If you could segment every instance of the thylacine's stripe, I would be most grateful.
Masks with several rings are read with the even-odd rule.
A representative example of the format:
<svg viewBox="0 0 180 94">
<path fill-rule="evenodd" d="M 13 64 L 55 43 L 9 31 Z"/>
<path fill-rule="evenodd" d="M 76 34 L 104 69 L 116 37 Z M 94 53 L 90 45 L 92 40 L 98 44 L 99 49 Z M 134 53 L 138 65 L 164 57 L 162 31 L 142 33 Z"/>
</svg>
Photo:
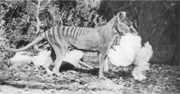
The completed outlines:
<svg viewBox="0 0 180 94">
<path fill-rule="evenodd" d="M 70 32 L 71 27 L 67 26 L 69 27 L 65 27 L 68 29 L 65 29 L 64 33 L 65 31 L 65 37 L 68 37 L 68 32 Z"/>
<path fill-rule="evenodd" d="M 57 35 L 58 33 L 59 43 L 61 41 L 62 37 L 61 35 L 62 31 L 60 30 L 62 30 L 62 26 L 58 26 L 58 27 L 57 31 L 58 29 Z"/>
<path fill-rule="evenodd" d="M 80 26 L 79 32 L 77 34 L 76 38 L 78 38 L 78 37 L 81 32 L 83 28 L 81 27 Z"/>
<path fill-rule="evenodd" d="M 50 30 L 49 28 L 48 34 L 48 38 L 50 43 L 54 43 L 52 41 L 52 37 L 51 33 L 52 31 L 52 27 Z"/>
<path fill-rule="evenodd" d="M 81 36 L 82 36 L 86 29 L 86 27 L 84 27 L 81 32 L 80 35 Z"/>
<path fill-rule="evenodd" d="M 53 44 L 55 44 L 55 40 L 56 42 L 54 32 L 55 31 L 55 27 L 53 27 L 51 33 L 52 38 L 51 39 Z"/>
<path fill-rule="evenodd" d="M 65 33 L 66 27 L 64 26 L 61 27 L 61 32 L 59 32 L 63 35 L 61 36 L 65 36 Z"/>
<path fill-rule="evenodd" d="M 74 32 L 76 29 L 77 28 L 73 27 L 70 35 L 71 37 L 72 39 L 74 35 Z"/>
<path fill-rule="evenodd" d="M 74 38 L 75 38 L 76 33 L 78 29 L 77 27 L 74 27 L 74 30 L 71 36 Z"/>
<path fill-rule="evenodd" d="M 57 34 L 56 36 L 57 29 L 56 25 L 53 30 L 53 34 L 52 32 L 53 36 L 53 40 L 55 45 L 58 45 L 57 40 L 58 42 L 58 38 L 56 38 Z"/>
<path fill-rule="evenodd" d="M 62 34 L 61 36 L 62 32 L 63 31 L 61 31 L 63 26 L 57 26 L 54 33 L 56 42 L 56 44 L 55 44 L 58 49 L 62 49 L 62 46 L 60 45 L 61 43 Z"/>
<path fill-rule="evenodd" d="M 84 29 L 82 26 L 77 36 L 78 37 L 79 37 Z"/>
<path fill-rule="evenodd" d="M 75 27 L 78 29 L 76 29 L 74 34 L 74 38 L 77 38 L 78 33 L 80 29 L 80 27 Z"/>
<path fill-rule="evenodd" d="M 59 34 L 61 37 L 62 39 L 64 37 L 63 32 L 64 29 L 65 31 L 65 27 L 63 25 L 62 27 L 61 25 Z"/>
<path fill-rule="evenodd" d="M 67 29 L 70 29 L 66 26 L 64 26 L 63 35 L 65 37 L 66 37 L 67 31 Z"/>
<path fill-rule="evenodd" d="M 77 33 L 75 37 L 76 38 L 78 38 L 78 36 L 82 29 L 80 26 L 79 28 L 76 33 Z"/>
<path fill-rule="evenodd" d="M 49 31 L 48 29 L 45 33 L 45 37 L 49 42 L 48 35 L 48 31 Z"/>
<path fill-rule="evenodd" d="M 58 31 L 60 27 L 61 26 L 56 26 L 54 33 L 55 46 L 56 45 L 59 49 L 63 48 L 59 45 L 61 44 L 57 42 L 60 42 L 60 38 L 58 34 L 59 31 Z"/>
<path fill-rule="evenodd" d="M 80 36 L 82 36 L 84 31 L 85 31 L 86 27 L 83 27 L 82 32 L 81 30 Z"/>
<path fill-rule="evenodd" d="M 51 35 L 50 33 L 51 37 L 51 40 L 54 45 L 54 38 L 53 34 L 54 30 L 54 26 L 51 30 Z"/>
<path fill-rule="evenodd" d="M 68 37 L 71 37 L 71 34 L 74 27 L 70 27 L 69 31 L 68 32 Z"/>
<path fill-rule="evenodd" d="M 56 32 L 59 40 L 61 40 L 61 37 L 63 37 L 58 34 L 63 31 L 61 31 L 62 26 L 57 26 L 57 31 Z"/>
<path fill-rule="evenodd" d="M 49 35 L 50 29 L 46 31 L 46 37 L 49 42 L 50 40 L 49 39 Z"/>
<path fill-rule="evenodd" d="M 74 36 L 74 32 L 75 34 L 76 27 L 72 27 L 70 35 L 72 39 Z"/>
<path fill-rule="evenodd" d="M 80 28 L 82 29 L 80 30 L 77 37 L 79 37 L 81 34 L 84 28 Z"/>
</svg>

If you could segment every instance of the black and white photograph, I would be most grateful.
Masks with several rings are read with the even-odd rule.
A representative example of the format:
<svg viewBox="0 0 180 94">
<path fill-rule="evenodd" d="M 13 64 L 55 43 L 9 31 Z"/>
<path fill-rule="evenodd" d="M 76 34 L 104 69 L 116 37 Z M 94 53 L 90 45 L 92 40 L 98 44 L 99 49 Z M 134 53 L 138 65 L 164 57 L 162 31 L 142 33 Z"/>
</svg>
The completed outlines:
<svg viewBox="0 0 180 94">
<path fill-rule="evenodd" d="M 180 94 L 180 0 L 0 0 L 0 94 Z"/>
</svg>

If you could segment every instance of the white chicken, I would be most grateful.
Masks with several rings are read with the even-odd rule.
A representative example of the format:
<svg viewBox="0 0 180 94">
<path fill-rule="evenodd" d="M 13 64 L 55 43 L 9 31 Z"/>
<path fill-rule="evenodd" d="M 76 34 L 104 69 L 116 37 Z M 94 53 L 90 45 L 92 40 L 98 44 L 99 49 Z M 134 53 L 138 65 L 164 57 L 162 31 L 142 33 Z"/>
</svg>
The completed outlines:
<svg viewBox="0 0 180 94">
<path fill-rule="evenodd" d="M 11 66 L 10 68 L 15 69 L 22 66 L 24 64 L 31 63 L 31 61 L 33 57 L 29 55 L 31 55 L 31 53 L 23 51 L 19 52 L 15 52 L 17 53 L 10 59 L 8 60 L 10 61 L 8 61 Z"/>
<path fill-rule="evenodd" d="M 68 52 L 63 60 L 64 61 L 68 62 L 78 68 L 80 68 L 81 67 L 79 63 L 80 59 L 83 57 L 84 53 L 84 52 L 77 50 L 73 50 Z"/>
<path fill-rule="evenodd" d="M 49 71 L 49 66 L 51 65 L 53 61 L 51 57 L 50 58 L 51 52 L 51 51 L 42 50 L 38 50 L 40 51 L 38 55 L 33 57 L 32 60 L 32 61 L 36 68 L 37 67 L 41 66 L 44 67 L 46 69 L 47 73 L 51 74 L 53 73 L 50 69 Z M 78 68 L 81 68 L 81 65 L 79 64 L 82 64 L 91 69 L 92 69 L 92 67 L 88 65 L 81 61 L 79 60 L 82 58 L 84 54 L 85 53 L 79 50 L 71 50 L 73 51 L 69 51 L 63 59 L 63 61 L 69 62 L 71 64 Z"/>
<path fill-rule="evenodd" d="M 44 50 L 40 49 L 38 49 L 39 52 L 37 56 L 30 56 L 30 53 L 28 52 L 23 51 L 21 52 L 17 52 L 14 57 L 9 60 L 9 62 L 12 66 L 12 68 L 20 67 L 22 65 L 27 63 L 31 63 L 31 61 L 34 65 L 37 72 L 38 71 L 38 67 L 42 66 L 43 67 L 44 67 L 47 72 L 47 73 L 51 74 L 53 73 L 49 68 L 49 67 L 53 62 L 52 58 L 50 57 L 51 53 L 51 51 Z M 83 57 L 84 53 L 83 51 L 77 50 L 73 50 L 69 52 L 68 52 L 63 60 L 64 61 L 68 62 L 78 68 L 82 68 L 81 67 L 80 63 L 81 64 L 91 69 L 94 68 L 79 60 Z"/>
<path fill-rule="evenodd" d="M 51 52 L 52 51 L 42 50 L 38 53 L 38 55 L 33 57 L 32 60 L 33 63 L 37 71 L 38 67 L 42 66 L 43 67 L 44 67 L 47 72 L 47 73 L 51 74 L 54 73 L 50 70 L 49 69 L 50 64 L 51 65 L 53 61 L 51 57 L 50 58 Z"/>
<path fill-rule="evenodd" d="M 130 33 L 127 33 L 126 35 L 122 37 L 120 41 L 120 45 L 113 46 L 113 48 L 108 51 L 108 57 L 110 62 L 116 66 L 121 66 L 126 67 L 132 64 L 136 65 L 135 66 L 132 72 L 133 77 L 138 80 L 142 80 L 147 78 L 146 77 L 143 73 L 144 71 L 149 70 L 149 65 L 148 61 L 149 61 L 151 57 L 153 52 L 152 49 L 151 45 L 147 42 L 144 47 L 141 48 L 141 37 L 139 36 L 134 35 Z"/>
<path fill-rule="evenodd" d="M 132 64 L 135 58 L 136 54 L 141 48 L 141 37 L 134 35 L 130 33 L 127 33 L 124 37 L 123 35 L 120 41 L 120 45 L 117 45 L 113 46 L 113 48 L 108 51 L 108 56 L 111 63 L 117 66 L 121 66 L 126 67 Z"/>
<path fill-rule="evenodd" d="M 136 57 L 135 60 L 134 64 L 135 66 L 132 72 L 133 77 L 136 79 L 142 80 L 147 78 L 146 77 L 146 76 L 143 75 L 143 72 L 147 71 L 145 70 L 150 70 L 148 61 L 149 61 L 153 53 L 152 46 L 148 43 L 150 42 L 146 42 L 144 48 L 143 46 L 139 52 L 138 52 Z"/>
<path fill-rule="evenodd" d="M 82 68 L 81 67 L 80 63 L 81 64 L 85 66 L 90 69 L 92 69 L 94 68 L 89 65 L 85 63 L 80 60 L 83 56 L 84 54 L 84 52 L 79 50 L 78 50 L 75 49 L 71 51 L 67 53 L 64 59 L 62 60 L 68 62 L 78 68 Z"/>
</svg>

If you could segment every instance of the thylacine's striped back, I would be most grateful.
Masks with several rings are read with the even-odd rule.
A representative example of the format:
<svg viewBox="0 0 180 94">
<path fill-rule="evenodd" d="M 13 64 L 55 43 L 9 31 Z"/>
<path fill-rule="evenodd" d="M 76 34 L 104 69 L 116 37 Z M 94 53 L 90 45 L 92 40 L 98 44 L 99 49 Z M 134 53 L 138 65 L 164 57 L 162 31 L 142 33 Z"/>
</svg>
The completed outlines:
<svg viewBox="0 0 180 94">
<path fill-rule="evenodd" d="M 77 27 L 65 26 L 61 26 L 57 25 L 57 26 L 51 28 L 45 32 L 45 35 L 47 39 L 51 41 L 51 40 L 55 40 L 55 36 L 58 36 L 59 39 L 67 37 L 65 38 L 75 38 L 75 39 L 79 37 L 80 36 L 85 35 L 90 33 L 89 31 L 92 31 L 91 34 L 93 32 L 94 31 L 90 30 L 94 28 L 82 27 Z"/>
<path fill-rule="evenodd" d="M 52 44 L 58 45 L 61 43 L 58 43 L 65 39 L 71 39 L 75 40 L 81 36 L 85 36 L 91 33 L 93 34 L 93 33 L 97 31 L 97 30 L 93 28 L 83 27 L 79 27 L 63 26 L 58 25 L 56 26 L 51 28 L 45 32 L 45 39 L 46 39 Z"/>
<path fill-rule="evenodd" d="M 56 26 L 53 28 L 58 28 L 55 30 L 62 32 L 62 35 L 65 37 L 74 38 L 78 38 L 76 37 L 80 36 L 94 32 L 91 30 L 95 28 L 83 27 L 78 27 L 64 26 Z M 88 32 L 88 31 L 92 31 L 93 32 Z"/>
</svg>

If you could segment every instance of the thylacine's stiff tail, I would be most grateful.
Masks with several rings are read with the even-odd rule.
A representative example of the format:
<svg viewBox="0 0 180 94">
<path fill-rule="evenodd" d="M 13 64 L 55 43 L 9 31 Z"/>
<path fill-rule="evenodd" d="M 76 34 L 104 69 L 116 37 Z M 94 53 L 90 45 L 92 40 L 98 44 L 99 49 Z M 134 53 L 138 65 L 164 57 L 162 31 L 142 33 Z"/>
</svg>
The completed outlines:
<svg viewBox="0 0 180 94">
<path fill-rule="evenodd" d="M 4 45 L 2 45 L 5 50 L 15 52 L 23 51 L 31 47 L 32 46 L 33 46 L 39 42 L 43 39 L 44 39 L 45 36 L 43 35 L 46 33 L 43 33 L 36 38 L 29 44 L 24 47 L 18 49 L 10 48 Z"/>
</svg>

